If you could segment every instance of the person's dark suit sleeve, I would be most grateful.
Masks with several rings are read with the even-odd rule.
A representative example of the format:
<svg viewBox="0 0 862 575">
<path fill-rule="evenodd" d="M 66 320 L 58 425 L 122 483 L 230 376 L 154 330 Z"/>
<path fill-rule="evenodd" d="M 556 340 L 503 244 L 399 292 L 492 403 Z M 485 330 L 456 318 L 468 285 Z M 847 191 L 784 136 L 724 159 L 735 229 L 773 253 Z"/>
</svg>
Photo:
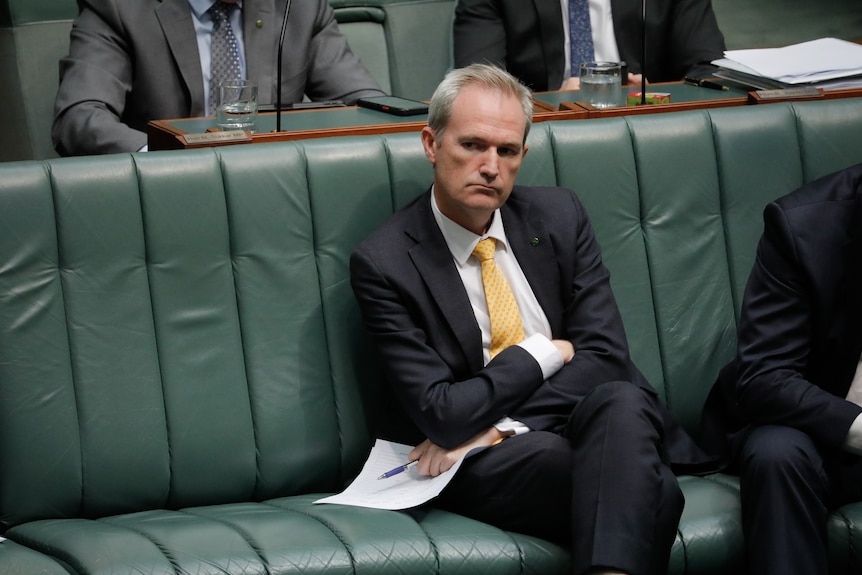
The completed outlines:
<svg viewBox="0 0 862 575">
<path fill-rule="evenodd" d="M 806 378 L 806 371 L 812 351 L 817 310 L 815 302 L 820 296 L 809 293 L 812 278 L 806 277 L 806 265 L 801 261 L 794 231 L 785 214 L 777 204 L 769 204 L 764 212 L 765 230 L 758 247 L 756 260 L 746 288 L 739 331 L 738 358 L 739 365 L 736 389 L 736 400 L 743 418 L 755 424 L 779 424 L 794 427 L 804 431 L 823 444 L 840 447 L 853 420 L 862 412 L 862 408 L 815 385 Z"/>
<path fill-rule="evenodd" d="M 456 68 L 463 67 L 475 63 L 489 63 L 506 68 L 506 32 L 504 22 L 500 13 L 500 8 L 496 0 L 459 0 L 456 5 L 453 32 L 454 63 Z"/>
<path fill-rule="evenodd" d="M 121 32 L 124 26 L 112 3 L 88 0 L 80 0 L 80 15 L 75 20 L 70 37 L 70 54 L 60 61 L 60 85 L 55 104 L 55 117 L 52 134 L 55 147 L 60 155 L 125 152 L 138 150 L 148 143 L 146 134 L 123 123 L 121 119 L 126 103 L 126 98 L 133 88 L 133 64 L 127 43 Z"/>
<path fill-rule="evenodd" d="M 414 273 L 406 256 L 398 258 L 399 249 L 387 250 L 383 240 L 384 250 L 362 245 L 351 257 L 351 281 L 368 331 L 375 341 L 386 377 L 392 390 L 412 421 L 426 437 L 443 448 L 454 448 L 490 426 L 508 413 L 542 383 L 542 372 L 537 362 L 522 348 L 514 345 L 500 353 L 486 366 L 470 374 L 464 358 L 465 351 L 455 339 L 419 276 Z M 463 321 L 475 323 L 468 305 Z M 463 369 L 453 368 L 458 363 Z"/>
<path fill-rule="evenodd" d="M 574 358 L 547 381 L 521 405 L 510 413 L 511 417 L 528 425 L 533 429 L 561 431 L 577 401 L 597 385 L 611 381 L 628 381 L 640 386 L 652 394 L 656 393 L 632 364 L 629 357 L 626 335 L 610 283 L 610 275 L 601 258 L 600 249 L 585 210 L 574 194 L 568 193 L 564 195 L 569 206 L 558 205 L 556 209 L 542 215 L 551 234 L 561 277 L 560 293 L 562 318 L 549 317 L 554 338 L 572 341 L 576 351 Z"/>
<path fill-rule="evenodd" d="M 667 40 L 671 47 L 671 53 L 674 68 L 669 79 L 681 79 L 685 76 L 698 77 L 710 76 L 716 69 L 709 62 L 723 57 L 725 49 L 724 37 L 719 28 L 710 0 L 677 0 L 674 5 L 672 23 Z"/>
</svg>

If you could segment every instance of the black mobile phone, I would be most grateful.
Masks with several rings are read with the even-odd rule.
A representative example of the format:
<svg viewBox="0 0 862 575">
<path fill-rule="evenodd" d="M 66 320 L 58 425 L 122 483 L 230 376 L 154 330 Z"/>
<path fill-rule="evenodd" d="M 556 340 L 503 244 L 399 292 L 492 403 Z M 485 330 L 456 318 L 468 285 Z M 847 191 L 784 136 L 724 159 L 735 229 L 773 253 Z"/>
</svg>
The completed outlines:
<svg viewBox="0 0 862 575">
<path fill-rule="evenodd" d="M 363 107 L 380 111 L 400 116 L 406 116 L 424 114 L 428 112 L 428 104 L 419 101 L 393 96 L 383 96 L 379 97 L 374 97 L 362 98 L 357 101 L 357 105 Z"/>
<path fill-rule="evenodd" d="M 307 102 L 290 103 L 288 104 L 283 103 L 281 109 L 283 111 L 290 111 L 338 107 L 345 107 L 344 103 L 340 101 L 311 101 Z M 258 110 L 260 112 L 276 112 L 276 104 L 268 104 L 266 105 L 259 105 Z"/>
</svg>

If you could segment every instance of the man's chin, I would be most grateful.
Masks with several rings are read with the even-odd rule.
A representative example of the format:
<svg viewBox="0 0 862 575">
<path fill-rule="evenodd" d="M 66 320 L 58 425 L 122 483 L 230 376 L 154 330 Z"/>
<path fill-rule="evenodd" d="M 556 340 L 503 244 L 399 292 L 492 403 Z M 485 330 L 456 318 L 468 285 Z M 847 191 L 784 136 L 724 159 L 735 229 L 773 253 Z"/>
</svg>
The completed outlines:
<svg viewBox="0 0 862 575">
<path fill-rule="evenodd" d="M 502 204 L 507 196 L 507 194 L 503 193 L 501 190 L 480 185 L 469 186 L 469 190 L 471 203 L 480 204 L 493 204 L 497 207 Z"/>
</svg>

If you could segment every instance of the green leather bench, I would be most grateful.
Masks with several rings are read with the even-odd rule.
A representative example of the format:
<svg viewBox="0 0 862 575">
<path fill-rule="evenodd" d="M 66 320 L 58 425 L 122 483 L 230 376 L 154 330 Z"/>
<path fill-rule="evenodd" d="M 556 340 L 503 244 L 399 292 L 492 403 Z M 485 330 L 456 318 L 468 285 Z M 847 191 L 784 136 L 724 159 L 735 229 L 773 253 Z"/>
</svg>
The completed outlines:
<svg viewBox="0 0 862 575">
<path fill-rule="evenodd" d="M 380 409 L 380 377 L 349 286 L 347 261 L 352 248 L 400 206 L 425 190 L 432 176 L 416 133 L 0 164 L 0 536 L 0 572 L 5 575 L 135 573 L 551 574 L 567 572 L 568 551 L 544 541 L 494 528 L 429 506 L 410 513 L 311 504 L 317 497 L 341 490 L 359 470 L 373 440 L 375 424 L 389 415 Z M 732 356 L 740 298 L 761 229 L 763 204 L 818 176 L 862 161 L 862 99 L 849 99 L 534 125 L 520 181 L 527 184 L 558 184 L 576 189 L 591 214 L 626 325 L 634 358 L 682 424 L 696 434 L 701 406 L 719 368 Z M 743 573 L 737 480 L 731 476 L 681 477 L 686 503 L 668 572 L 675 574 Z M 862 503 L 837 511 L 829 527 L 835 566 L 856 570 L 862 565 Z"/>
</svg>

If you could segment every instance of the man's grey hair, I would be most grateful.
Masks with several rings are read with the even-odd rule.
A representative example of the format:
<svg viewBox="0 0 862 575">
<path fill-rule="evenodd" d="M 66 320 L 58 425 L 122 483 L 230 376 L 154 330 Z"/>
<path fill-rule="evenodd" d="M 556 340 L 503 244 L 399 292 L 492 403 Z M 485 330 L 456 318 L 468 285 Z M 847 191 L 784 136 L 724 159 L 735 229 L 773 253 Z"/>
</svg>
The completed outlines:
<svg viewBox="0 0 862 575">
<path fill-rule="evenodd" d="M 446 75 L 436 89 L 430 101 L 428 121 L 428 125 L 437 136 L 441 136 L 446 127 L 451 116 L 454 101 L 462 89 L 473 85 L 493 90 L 505 95 L 512 95 L 518 99 L 524 112 L 525 119 L 524 142 L 531 128 L 533 105 L 530 91 L 517 79 L 507 72 L 495 66 L 484 64 L 473 64 L 466 67 L 452 70 Z"/>
</svg>

